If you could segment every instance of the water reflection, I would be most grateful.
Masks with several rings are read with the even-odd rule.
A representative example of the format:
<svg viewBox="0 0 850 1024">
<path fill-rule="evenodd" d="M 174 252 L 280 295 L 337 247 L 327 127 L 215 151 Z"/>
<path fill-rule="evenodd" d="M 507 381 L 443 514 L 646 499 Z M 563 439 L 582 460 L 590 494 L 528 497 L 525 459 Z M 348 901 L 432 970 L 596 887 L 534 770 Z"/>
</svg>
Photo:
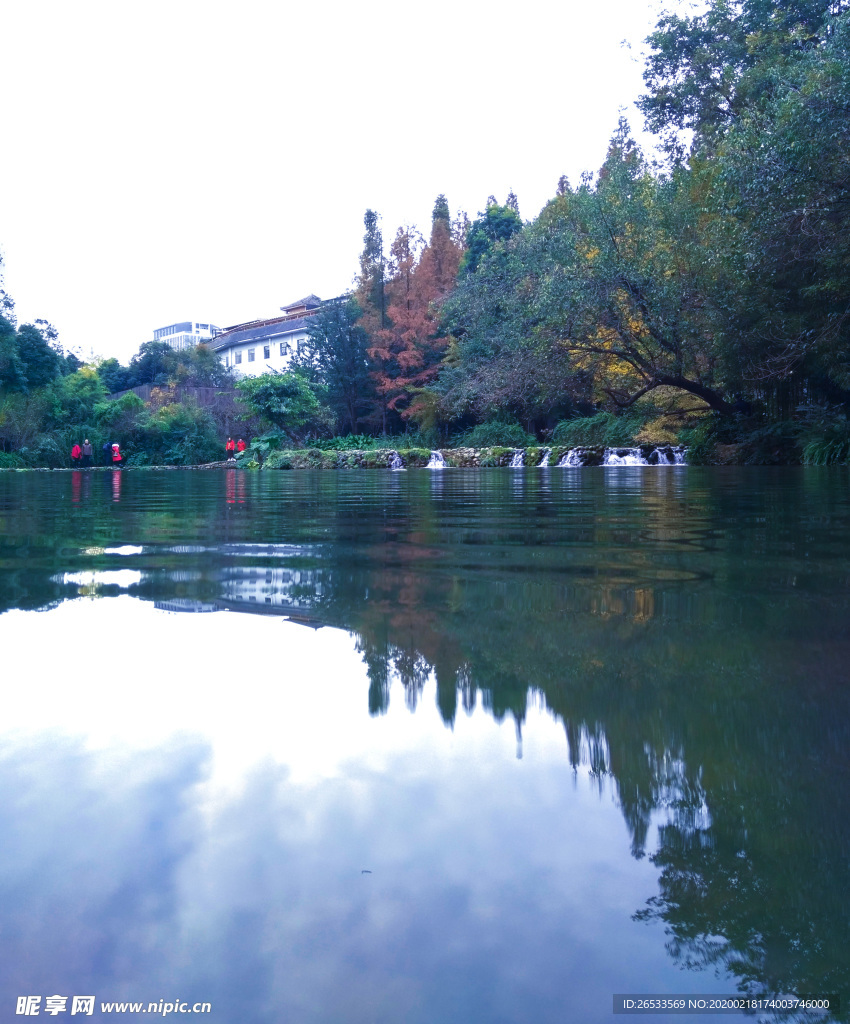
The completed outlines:
<svg viewBox="0 0 850 1024">
<path fill-rule="evenodd" d="M 565 737 L 563 764 L 609 793 L 626 828 L 633 864 L 653 869 L 659 881 L 629 907 L 638 924 L 662 925 L 671 962 L 688 970 L 720 970 L 750 989 L 817 992 L 847 990 L 850 946 L 850 861 L 848 640 L 850 523 L 845 474 L 671 471 L 648 474 L 637 467 L 594 471 L 397 474 L 128 474 L 119 516 L 66 481 L 3 482 L 0 556 L 5 608 L 47 608 L 69 598 L 126 592 L 164 612 L 251 612 L 344 629 L 353 636 L 366 674 L 357 698 L 375 722 L 392 715 L 398 694 L 407 714 L 431 693 L 447 729 L 457 730 L 476 708 L 509 725 L 524 771 L 535 748 L 527 727 L 541 707 Z M 321 969 L 362 994 L 348 965 L 379 951 L 353 921 L 336 933 L 338 961 Z M 448 852 L 433 848 L 437 884 L 428 897 L 447 913 L 439 929 L 475 943 L 474 928 L 451 908 Z M 411 1000 L 389 928 L 381 990 L 389 999 Z M 261 908 L 240 901 L 252 923 L 230 935 L 253 963 L 262 957 L 248 937 L 265 927 Z M 490 999 L 499 986 L 479 963 L 475 988 L 478 1019 L 501 1019 Z M 317 909 L 298 971 L 318 970 L 322 912 Z M 542 936 L 575 943 L 541 906 Z M 413 829 L 404 806 L 392 804 L 393 828 Z M 278 784 L 273 773 L 257 784 L 265 800 Z M 490 864 L 498 843 L 481 843 L 481 864 Z M 269 983 L 279 999 L 283 983 L 269 964 Z M 545 984 L 535 975 L 539 1008 L 546 1003 Z M 275 846 L 288 872 L 295 854 Z M 296 899 L 281 882 L 280 905 Z M 247 625 L 227 630 L 246 643 Z M 459 979 L 452 996 L 462 1002 L 465 990 Z M 427 997 L 431 1010 L 441 1002 L 436 990 Z M 222 941 L 223 918 L 210 933 Z M 64 485 L 72 500 L 56 501 Z M 297 821 L 297 807 L 280 813 Z"/>
</svg>

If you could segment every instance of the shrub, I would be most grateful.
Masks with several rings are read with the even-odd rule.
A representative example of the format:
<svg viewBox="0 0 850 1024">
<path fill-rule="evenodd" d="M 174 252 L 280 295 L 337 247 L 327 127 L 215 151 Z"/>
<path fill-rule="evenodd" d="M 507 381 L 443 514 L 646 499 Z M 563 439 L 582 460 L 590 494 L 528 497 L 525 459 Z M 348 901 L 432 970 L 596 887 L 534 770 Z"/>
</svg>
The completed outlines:
<svg viewBox="0 0 850 1024">
<path fill-rule="evenodd" d="M 13 469 L 24 468 L 26 464 L 22 458 L 15 453 L 0 452 L 0 469 Z"/>
<path fill-rule="evenodd" d="M 631 446 L 635 445 L 635 437 L 643 427 L 643 418 L 639 416 L 618 416 L 604 411 L 591 416 L 561 421 L 554 430 L 551 437 L 552 443 L 570 448 L 582 446 L 602 445 L 606 447 Z"/>
<path fill-rule="evenodd" d="M 820 436 L 811 436 L 803 443 L 802 456 L 803 463 L 807 465 L 833 465 L 847 462 L 850 455 L 850 425 L 845 421 L 841 421 L 820 432 Z"/>
<path fill-rule="evenodd" d="M 336 451 L 340 452 L 373 450 L 390 447 L 393 439 L 382 437 L 374 437 L 367 435 L 347 435 L 327 438 L 320 438 L 310 442 L 310 447 L 327 451 Z"/>
<path fill-rule="evenodd" d="M 527 432 L 519 423 L 496 420 L 491 420 L 478 425 L 456 438 L 456 446 L 478 448 L 498 446 L 516 448 L 523 448 L 536 443 L 536 438 Z"/>
</svg>

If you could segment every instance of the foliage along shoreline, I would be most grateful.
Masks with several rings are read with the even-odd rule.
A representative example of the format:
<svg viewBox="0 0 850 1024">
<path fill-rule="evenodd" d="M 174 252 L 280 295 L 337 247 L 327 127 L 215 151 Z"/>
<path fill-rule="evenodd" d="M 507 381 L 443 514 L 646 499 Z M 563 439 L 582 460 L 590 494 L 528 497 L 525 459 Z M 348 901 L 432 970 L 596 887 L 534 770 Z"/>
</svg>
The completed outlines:
<svg viewBox="0 0 850 1024">
<path fill-rule="evenodd" d="M 640 108 L 659 145 L 656 159 L 643 154 L 621 119 L 600 169 L 573 186 L 564 176 L 538 216 L 525 222 L 513 191 L 502 204 L 491 195 L 475 219 L 452 215 L 445 195 L 436 197 L 428 239 L 407 225 L 385 246 L 378 213 L 368 209 L 355 288 L 310 318 L 309 340 L 285 371 L 236 381 L 208 349 L 174 353 L 161 343 L 146 342 L 126 368 L 113 359 L 88 367 L 61 350 L 49 324 L 16 326 L 11 300 L 0 290 L 0 466 L 10 453 L 28 465 L 65 463 L 71 442 L 102 430 L 128 450 L 130 464 L 193 464 L 217 456 L 230 421 L 183 402 L 141 407 L 130 394 L 110 402 L 108 395 L 141 384 L 237 388 L 260 448 L 278 431 L 280 450 L 316 446 L 321 439 L 380 435 L 384 444 L 411 433 L 430 449 L 512 443 L 517 446 L 555 442 L 557 432 L 614 433 L 635 443 L 687 445 L 694 461 L 833 464 L 850 459 L 850 50 L 850 0 L 710 0 L 701 14 L 663 14 L 649 38 Z"/>
</svg>

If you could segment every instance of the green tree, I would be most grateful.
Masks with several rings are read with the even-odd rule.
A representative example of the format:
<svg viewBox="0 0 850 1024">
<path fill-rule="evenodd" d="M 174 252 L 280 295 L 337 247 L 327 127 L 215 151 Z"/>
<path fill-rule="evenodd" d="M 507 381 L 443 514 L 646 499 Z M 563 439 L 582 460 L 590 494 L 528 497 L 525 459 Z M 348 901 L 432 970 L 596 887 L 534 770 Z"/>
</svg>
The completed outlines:
<svg viewBox="0 0 850 1024">
<path fill-rule="evenodd" d="M 29 389 L 33 389 L 47 385 L 60 375 L 61 356 L 54 346 L 56 341 L 56 331 L 42 320 L 35 324 L 24 324 L 19 327 L 17 333 L 17 344 L 24 375 Z"/>
<path fill-rule="evenodd" d="M 522 223 L 517 210 L 508 205 L 499 206 L 491 196 L 485 211 L 470 225 L 466 240 L 466 251 L 460 267 L 462 273 L 474 273 L 485 255 L 489 253 L 498 243 L 505 243 L 522 229 Z"/>
<path fill-rule="evenodd" d="M 305 373 L 297 369 L 284 373 L 274 373 L 243 379 L 236 384 L 243 401 L 251 413 L 262 417 L 295 441 L 300 440 L 309 432 L 327 429 L 331 420 L 329 412 L 320 399 L 320 388 L 310 383 Z"/>
<path fill-rule="evenodd" d="M 51 427 L 88 424 L 93 422 L 95 417 L 95 408 L 106 398 L 106 390 L 95 368 L 91 366 L 83 366 L 74 373 L 55 379 L 46 391 L 51 403 L 51 409 L 45 425 Z"/>
<path fill-rule="evenodd" d="M 20 354 L 17 333 L 14 321 L 7 316 L 0 313 L 0 390 L 11 392 L 23 392 L 27 390 L 27 379 L 24 364 Z"/>
<path fill-rule="evenodd" d="M 335 415 L 338 427 L 353 434 L 358 433 L 361 423 L 373 413 L 376 399 L 374 381 L 371 375 L 367 351 L 369 340 L 367 333 L 359 323 L 361 310 L 353 296 L 343 300 L 325 304 L 319 313 L 310 318 L 308 340 L 305 352 L 296 362 L 309 369 L 324 389 L 325 399 Z"/>
<path fill-rule="evenodd" d="M 97 366 L 97 372 L 107 392 L 111 394 L 127 390 L 134 386 L 131 382 L 133 377 L 129 369 L 124 367 L 114 356 L 101 361 Z"/>
<path fill-rule="evenodd" d="M 647 41 L 651 49 L 643 76 L 648 91 L 638 102 L 650 129 L 667 137 L 669 148 L 682 154 L 681 130 L 688 129 L 695 133 L 697 146 L 713 145 L 744 112 L 771 95 L 782 82 L 781 69 L 806 52 L 816 50 L 831 35 L 836 20 L 850 5 L 846 0 L 728 0 L 711 0 L 703 14 L 692 16 L 665 13 Z"/>
<path fill-rule="evenodd" d="M 170 383 L 177 364 L 176 354 L 166 342 L 149 341 L 142 344 L 136 354 L 132 357 L 129 368 L 132 381 L 131 387 L 147 384 L 163 385 Z"/>
<path fill-rule="evenodd" d="M 482 259 L 476 272 L 463 278 L 446 308 L 447 327 L 458 341 L 452 366 L 447 368 L 437 388 L 456 414 L 467 408 L 482 416 L 503 410 L 526 416 L 581 399 L 626 406 L 661 386 L 688 392 L 722 413 L 736 410 L 737 367 L 724 357 L 722 342 L 727 291 L 726 269 L 710 257 L 719 230 L 712 219 L 702 222 L 694 206 L 686 171 L 663 179 L 653 175 L 622 121 L 595 183 L 587 177 L 576 192 L 556 196 L 536 221 L 506 247 L 498 245 Z"/>
</svg>

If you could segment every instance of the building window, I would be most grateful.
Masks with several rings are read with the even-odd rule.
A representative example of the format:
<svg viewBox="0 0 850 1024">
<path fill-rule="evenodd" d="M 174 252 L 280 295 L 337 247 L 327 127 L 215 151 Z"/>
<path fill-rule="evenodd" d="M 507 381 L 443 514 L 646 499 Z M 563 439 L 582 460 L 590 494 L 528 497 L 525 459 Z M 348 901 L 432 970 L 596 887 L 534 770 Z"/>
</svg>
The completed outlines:
<svg viewBox="0 0 850 1024">
<path fill-rule="evenodd" d="M 287 355 L 289 350 L 288 344 L 284 342 L 280 342 L 280 356 L 283 357 Z"/>
<path fill-rule="evenodd" d="M 270 346 L 265 344 L 264 349 L 264 359 L 268 360 L 270 357 Z"/>
<path fill-rule="evenodd" d="M 251 362 L 255 361 L 255 349 L 251 348 L 248 351 L 248 361 Z"/>
<path fill-rule="evenodd" d="M 235 363 L 237 364 L 241 364 L 242 360 L 242 355 L 241 351 L 237 351 L 235 354 Z"/>
</svg>

